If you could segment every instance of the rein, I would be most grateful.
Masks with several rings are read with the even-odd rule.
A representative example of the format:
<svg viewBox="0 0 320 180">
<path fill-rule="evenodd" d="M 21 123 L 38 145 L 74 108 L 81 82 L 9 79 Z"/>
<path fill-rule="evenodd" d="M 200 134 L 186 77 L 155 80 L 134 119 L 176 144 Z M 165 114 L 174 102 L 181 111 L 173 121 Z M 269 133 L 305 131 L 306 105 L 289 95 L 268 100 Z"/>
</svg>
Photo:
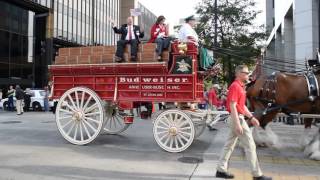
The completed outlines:
<svg viewBox="0 0 320 180">
<path fill-rule="evenodd" d="M 258 97 L 254 97 L 256 100 L 261 102 L 264 103 L 268 100 L 267 106 L 264 110 L 260 109 L 259 108 L 256 112 L 255 110 L 255 114 L 262 114 L 260 115 L 264 116 L 269 112 L 275 111 L 277 110 L 286 109 L 288 106 L 293 105 L 299 104 L 310 101 L 310 99 L 308 98 L 301 99 L 288 102 L 288 103 L 281 105 L 276 104 L 271 102 L 269 102 L 269 100 L 261 99 Z"/>
</svg>

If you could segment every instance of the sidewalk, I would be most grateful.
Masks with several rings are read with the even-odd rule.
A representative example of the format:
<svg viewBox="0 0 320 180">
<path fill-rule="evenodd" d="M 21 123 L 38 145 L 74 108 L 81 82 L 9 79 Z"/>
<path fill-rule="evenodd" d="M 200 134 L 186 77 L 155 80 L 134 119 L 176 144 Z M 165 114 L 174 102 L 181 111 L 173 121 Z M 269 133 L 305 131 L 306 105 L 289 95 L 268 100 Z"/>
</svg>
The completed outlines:
<svg viewBox="0 0 320 180">
<path fill-rule="evenodd" d="M 272 128 L 278 136 L 284 147 L 280 150 L 268 148 L 257 148 L 258 155 L 261 167 L 265 175 L 271 176 L 275 180 L 320 180 L 320 161 L 315 161 L 305 158 L 298 144 L 298 137 L 302 136 L 303 126 L 290 126 L 279 123 L 272 124 Z M 211 146 L 208 149 L 204 154 L 204 162 L 199 164 L 194 173 L 191 180 L 219 179 L 214 177 L 219 156 L 225 141 L 229 130 L 224 123 L 220 123 L 216 126 L 219 129 L 216 136 L 212 140 Z M 235 180 L 248 180 L 252 179 L 250 172 L 249 166 L 245 159 L 244 153 L 238 146 L 232 155 L 230 163 L 230 170 L 235 176 Z"/>
</svg>

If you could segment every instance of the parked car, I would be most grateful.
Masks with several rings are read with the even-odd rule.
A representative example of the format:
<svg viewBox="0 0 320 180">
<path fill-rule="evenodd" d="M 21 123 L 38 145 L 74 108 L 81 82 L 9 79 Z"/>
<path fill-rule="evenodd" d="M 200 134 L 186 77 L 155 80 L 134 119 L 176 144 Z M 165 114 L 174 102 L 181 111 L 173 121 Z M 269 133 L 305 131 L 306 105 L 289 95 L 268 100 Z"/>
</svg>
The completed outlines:
<svg viewBox="0 0 320 180">
<path fill-rule="evenodd" d="M 32 89 L 30 90 L 31 98 L 30 108 L 35 111 L 40 111 L 44 110 L 44 99 L 45 91 L 41 89 Z M 4 110 L 8 110 L 8 98 L 7 98 L 0 100 L 0 108 L 3 108 Z M 53 102 L 49 100 L 49 107 L 51 110 L 53 106 Z M 16 99 L 14 96 L 14 108 L 16 105 Z"/>
</svg>

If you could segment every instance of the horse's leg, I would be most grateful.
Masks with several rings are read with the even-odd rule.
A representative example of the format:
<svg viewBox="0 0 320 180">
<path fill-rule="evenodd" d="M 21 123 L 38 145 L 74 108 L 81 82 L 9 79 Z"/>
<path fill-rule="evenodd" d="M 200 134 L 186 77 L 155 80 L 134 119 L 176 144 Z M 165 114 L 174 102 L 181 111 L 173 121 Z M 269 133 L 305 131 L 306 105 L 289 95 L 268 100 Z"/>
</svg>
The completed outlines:
<svg viewBox="0 0 320 180">
<path fill-rule="evenodd" d="M 304 118 L 304 123 L 305 129 L 310 128 L 311 128 L 312 123 L 313 119 L 314 118 Z"/>
<path fill-rule="evenodd" d="M 319 160 L 320 162 L 320 127 L 318 131 L 311 141 L 307 146 L 304 151 L 304 154 L 310 158 L 310 159 Z"/>
<path fill-rule="evenodd" d="M 262 127 L 254 127 L 253 130 L 253 136 L 257 146 L 262 146 L 271 147 L 280 148 L 279 138 L 278 137 L 272 130 L 269 124 L 265 127 L 265 129 L 260 128 Z"/>
<path fill-rule="evenodd" d="M 299 142 L 299 143 L 302 147 L 306 147 L 312 139 L 312 136 L 314 136 L 311 131 L 312 120 L 314 119 L 311 118 L 305 118 L 304 121 L 304 128 L 305 126 L 303 134 L 300 139 Z"/>
</svg>

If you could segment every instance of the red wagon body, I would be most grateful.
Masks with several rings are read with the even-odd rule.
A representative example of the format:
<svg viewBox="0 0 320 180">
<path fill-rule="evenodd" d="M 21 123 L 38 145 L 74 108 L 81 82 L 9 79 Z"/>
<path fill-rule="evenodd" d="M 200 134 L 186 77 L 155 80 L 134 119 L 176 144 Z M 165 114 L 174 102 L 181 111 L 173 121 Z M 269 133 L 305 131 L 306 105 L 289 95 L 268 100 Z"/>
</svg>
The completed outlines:
<svg viewBox="0 0 320 180">
<path fill-rule="evenodd" d="M 203 82 L 202 78 L 198 76 L 197 71 L 198 68 L 197 51 L 196 47 L 190 44 L 189 49 L 185 55 L 180 55 L 177 45 L 173 45 L 172 62 L 159 62 L 137 63 L 119 63 L 97 64 L 57 65 L 53 65 L 49 67 L 53 83 L 53 99 L 59 99 L 65 91 L 71 88 L 80 86 L 89 88 L 95 91 L 102 100 L 110 101 L 114 100 L 125 106 L 125 104 L 130 107 L 122 107 L 128 109 L 133 108 L 129 103 L 138 102 L 200 102 L 203 97 Z"/>
<path fill-rule="evenodd" d="M 74 144 L 81 145 L 87 144 L 93 141 L 100 133 L 113 134 L 117 134 L 126 130 L 133 121 L 133 108 L 140 104 L 150 104 L 152 102 L 165 102 L 175 106 L 176 103 L 184 104 L 183 109 L 178 107 L 167 107 L 167 109 L 154 113 L 154 138 L 160 147 L 169 152 L 179 152 L 183 151 L 190 146 L 194 138 L 198 137 L 204 130 L 205 126 L 205 113 L 193 111 L 185 109 L 185 104 L 190 104 L 199 102 L 203 100 L 203 77 L 198 75 L 198 52 L 197 47 L 192 44 L 183 44 L 173 43 L 169 61 L 159 62 L 155 61 L 149 62 L 140 58 L 140 62 L 129 63 L 106 63 L 74 64 L 58 63 L 49 67 L 52 80 L 52 99 L 59 99 L 56 111 L 56 120 L 58 128 L 62 136 L 68 141 Z M 56 59 L 69 59 L 70 63 L 79 62 L 90 62 L 83 57 L 91 57 L 80 55 L 83 53 L 89 52 L 91 48 L 84 48 L 83 50 L 75 49 L 64 49 L 61 54 L 66 55 L 80 52 L 79 59 L 77 56 L 63 57 L 59 57 Z M 104 52 L 106 47 L 99 47 L 99 52 L 92 51 L 94 55 L 90 60 L 99 61 L 100 55 L 95 55 Z M 145 50 L 140 57 L 149 57 Z M 111 53 L 115 51 L 109 48 L 106 52 Z M 113 54 L 108 54 L 107 56 L 112 58 Z M 154 53 L 155 49 L 151 49 L 151 53 Z"/>
</svg>

